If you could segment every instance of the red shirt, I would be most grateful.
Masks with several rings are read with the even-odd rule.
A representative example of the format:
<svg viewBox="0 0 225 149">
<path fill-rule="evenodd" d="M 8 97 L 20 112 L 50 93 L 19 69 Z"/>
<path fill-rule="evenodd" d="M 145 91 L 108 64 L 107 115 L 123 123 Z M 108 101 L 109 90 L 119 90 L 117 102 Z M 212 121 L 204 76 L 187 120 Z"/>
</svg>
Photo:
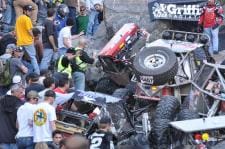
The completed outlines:
<svg viewBox="0 0 225 149">
<path fill-rule="evenodd" d="M 65 94 L 67 93 L 59 88 L 55 88 L 54 91 L 54 92 L 64 94 Z"/>
</svg>

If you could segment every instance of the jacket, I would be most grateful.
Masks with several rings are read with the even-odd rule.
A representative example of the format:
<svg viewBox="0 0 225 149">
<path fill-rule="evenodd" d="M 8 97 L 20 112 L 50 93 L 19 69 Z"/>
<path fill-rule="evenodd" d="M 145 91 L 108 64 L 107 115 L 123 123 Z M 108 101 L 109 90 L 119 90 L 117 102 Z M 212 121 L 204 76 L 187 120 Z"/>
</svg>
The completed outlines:
<svg viewBox="0 0 225 149">
<path fill-rule="evenodd" d="M 17 113 L 18 108 L 22 105 L 22 101 L 16 97 L 15 96 L 7 95 L 0 99 L 0 126 L 1 124 L 0 131 L 0 144 L 3 143 L 9 144 L 10 143 L 16 143 L 15 137 L 18 131 L 16 127 Z"/>
<path fill-rule="evenodd" d="M 221 6 L 213 5 L 205 5 L 207 6 L 203 7 L 202 12 L 199 19 L 198 24 L 203 26 L 203 28 L 215 28 L 222 24 L 223 20 L 223 10 Z"/>
</svg>

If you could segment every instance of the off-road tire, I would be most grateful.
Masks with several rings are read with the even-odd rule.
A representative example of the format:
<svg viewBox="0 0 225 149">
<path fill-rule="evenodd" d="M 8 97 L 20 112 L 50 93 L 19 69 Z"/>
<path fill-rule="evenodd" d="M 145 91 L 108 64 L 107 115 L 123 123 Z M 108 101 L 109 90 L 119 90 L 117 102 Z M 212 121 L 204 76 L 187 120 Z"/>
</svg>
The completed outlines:
<svg viewBox="0 0 225 149">
<path fill-rule="evenodd" d="M 155 85 L 162 85 L 173 79 L 176 74 L 177 74 L 178 68 L 178 63 L 176 55 L 170 49 L 163 47 L 153 47 L 147 48 L 145 47 L 138 53 L 134 59 L 133 63 L 133 67 L 135 71 L 137 77 L 140 82 L 140 76 L 149 76 L 153 77 L 152 84 Z M 163 61 L 158 65 L 158 68 L 154 66 L 153 66 L 153 62 L 150 61 L 152 55 L 152 57 L 153 57 L 157 55 L 157 57 Z M 152 67 L 148 67 L 150 64 Z"/>
<path fill-rule="evenodd" d="M 159 102 L 156 108 L 155 113 L 155 119 L 164 119 L 173 120 L 176 116 L 177 112 L 178 113 L 180 106 L 180 104 L 178 100 L 173 96 L 163 96 Z"/>
<path fill-rule="evenodd" d="M 152 129 L 148 139 L 149 139 L 150 145 L 153 149 L 167 149 L 170 141 L 169 138 L 169 122 L 172 120 L 166 119 L 155 119 L 153 123 L 152 124 Z"/>
<path fill-rule="evenodd" d="M 95 90 L 97 92 L 103 93 L 111 95 L 118 87 L 118 85 L 113 81 L 109 78 L 105 77 L 105 78 L 100 79 L 97 84 Z"/>
<path fill-rule="evenodd" d="M 177 120 L 179 121 L 184 120 L 196 119 L 200 117 L 199 116 L 198 113 L 189 109 L 185 108 L 186 109 L 182 109 L 177 116 Z"/>
</svg>

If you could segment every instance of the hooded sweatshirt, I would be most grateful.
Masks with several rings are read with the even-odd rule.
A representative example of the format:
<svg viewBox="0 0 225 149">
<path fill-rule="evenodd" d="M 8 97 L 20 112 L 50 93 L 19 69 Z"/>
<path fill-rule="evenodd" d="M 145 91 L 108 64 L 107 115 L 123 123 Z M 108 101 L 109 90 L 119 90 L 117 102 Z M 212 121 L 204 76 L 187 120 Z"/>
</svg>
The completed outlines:
<svg viewBox="0 0 225 149">
<path fill-rule="evenodd" d="M 16 143 L 15 137 L 18 130 L 17 131 L 16 125 L 17 113 L 17 109 L 22 105 L 22 101 L 20 101 L 17 97 L 9 95 L 7 95 L 0 99 L 0 144 L 3 143 L 9 144 L 10 143 Z"/>
</svg>

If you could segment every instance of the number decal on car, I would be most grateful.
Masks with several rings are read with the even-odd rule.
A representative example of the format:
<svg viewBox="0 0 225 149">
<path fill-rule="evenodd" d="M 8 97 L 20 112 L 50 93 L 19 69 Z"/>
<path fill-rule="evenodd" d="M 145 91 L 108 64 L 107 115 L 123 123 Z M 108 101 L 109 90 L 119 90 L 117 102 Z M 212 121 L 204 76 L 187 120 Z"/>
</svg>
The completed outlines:
<svg viewBox="0 0 225 149">
<path fill-rule="evenodd" d="M 140 76 L 140 79 L 141 83 L 146 84 L 153 84 L 154 83 L 153 76 Z"/>
</svg>

